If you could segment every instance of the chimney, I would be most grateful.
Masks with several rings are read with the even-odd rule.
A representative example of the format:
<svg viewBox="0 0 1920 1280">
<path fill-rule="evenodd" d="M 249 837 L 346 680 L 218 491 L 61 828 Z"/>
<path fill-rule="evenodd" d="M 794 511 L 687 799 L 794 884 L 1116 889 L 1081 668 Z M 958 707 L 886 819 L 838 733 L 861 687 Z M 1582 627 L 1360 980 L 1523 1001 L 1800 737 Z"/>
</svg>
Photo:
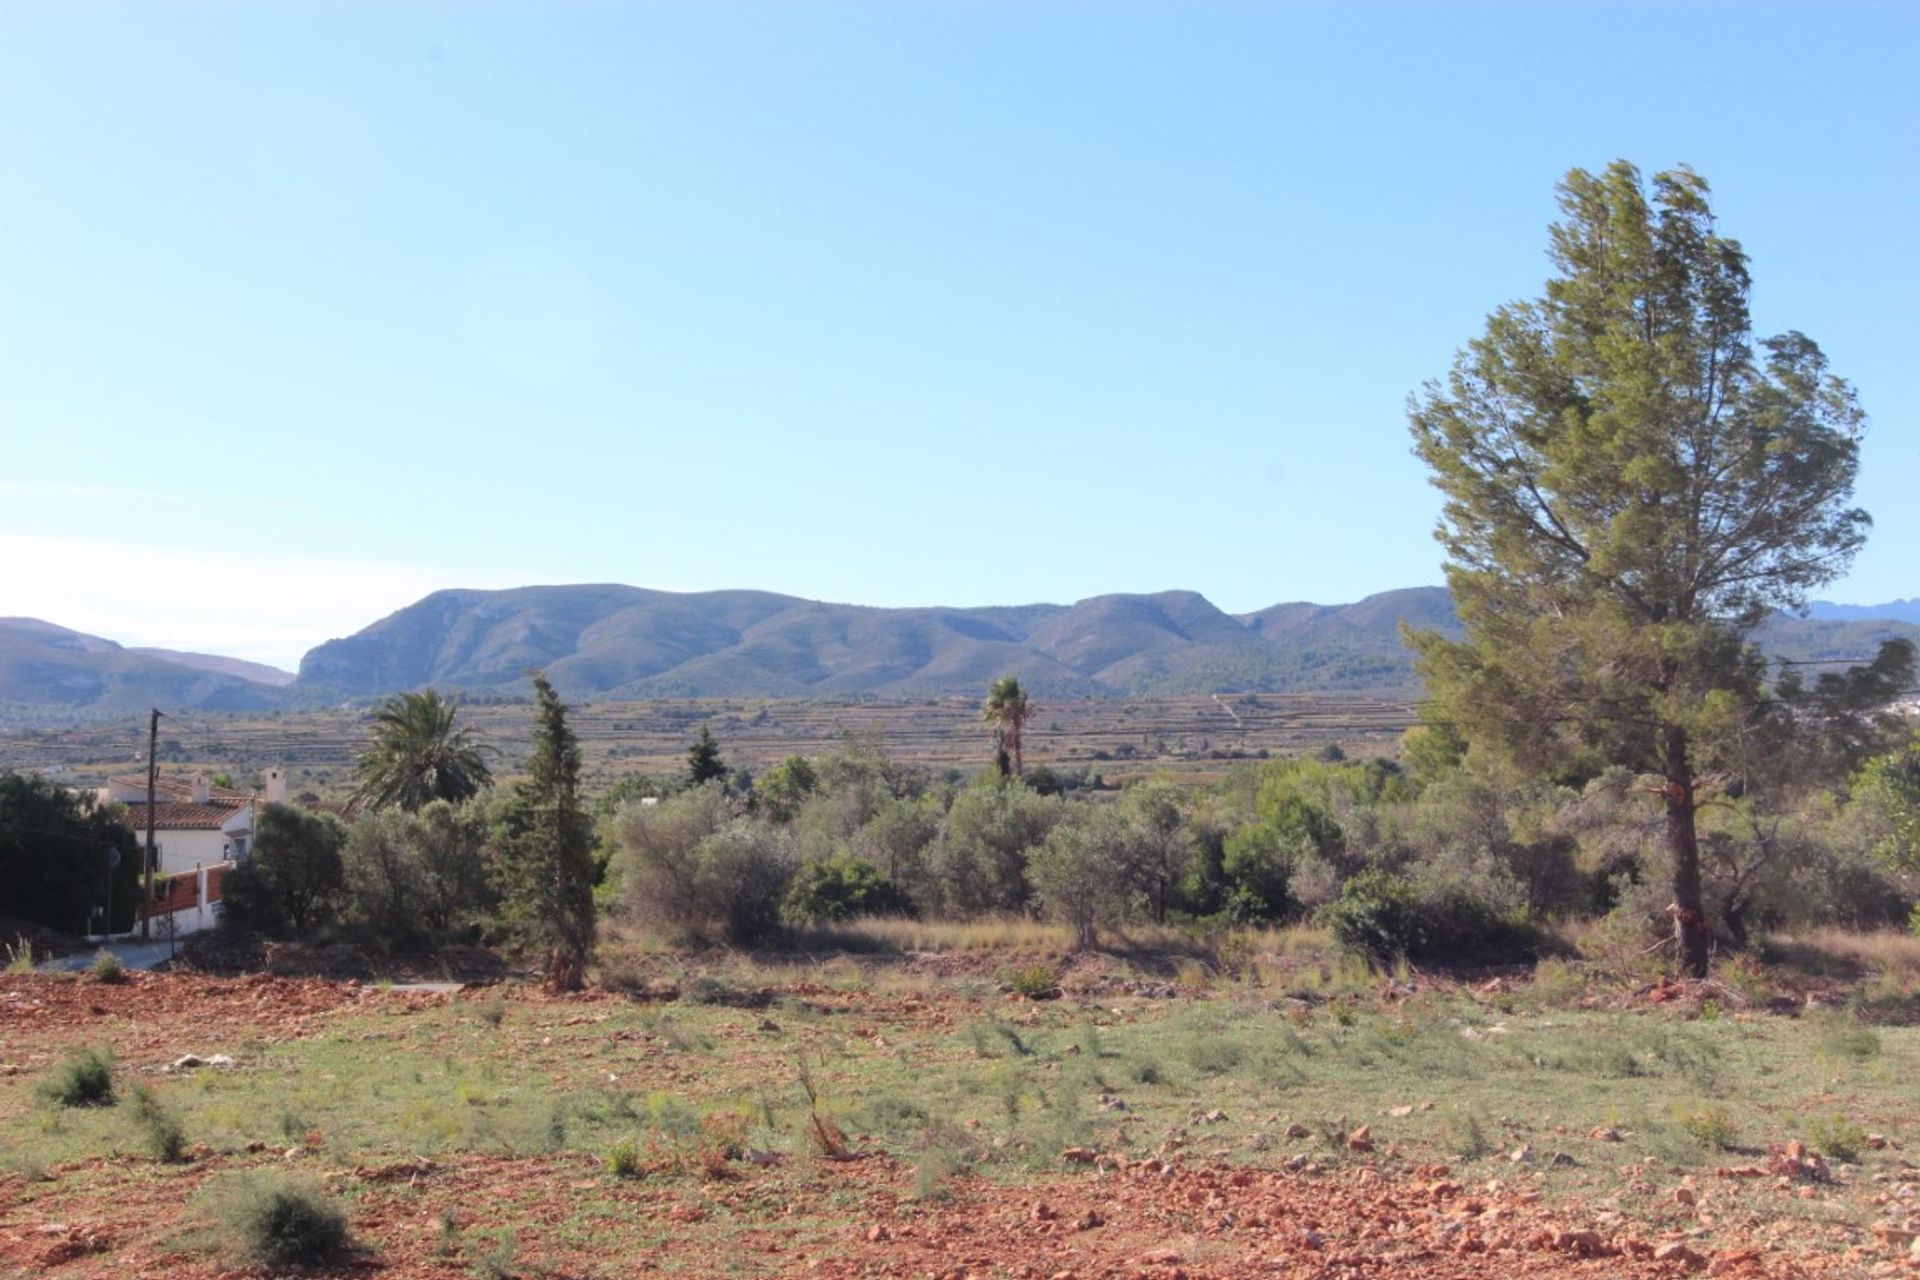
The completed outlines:
<svg viewBox="0 0 1920 1280">
<path fill-rule="evenodd" d="M 212 783 L 210 775 L 203 773 L 197 773 L 192 777 L 191 792 L 192 804 L 205 805 L 209 803 L 211 798 L 210 792 Z"/>
<path fill-rule="evenodd" d="M 267 770 L 265 776 L 264 800 L 268 803 L 277 804 L 286 804 L 286 779 L 283 769 L 275 767 Z"/>
</svg>

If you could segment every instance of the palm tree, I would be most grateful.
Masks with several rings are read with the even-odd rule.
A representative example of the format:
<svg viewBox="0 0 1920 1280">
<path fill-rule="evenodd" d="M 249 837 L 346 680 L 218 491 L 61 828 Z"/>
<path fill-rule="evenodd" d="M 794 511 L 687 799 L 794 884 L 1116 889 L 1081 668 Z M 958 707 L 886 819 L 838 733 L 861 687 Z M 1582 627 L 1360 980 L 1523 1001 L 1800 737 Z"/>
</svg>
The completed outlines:
<svg viewBox="0 0 1920 1280">
<path fill-rule="evenodd" d="M 377 809 L 393 806 L 412 812 L 436 799 L 461 802 L 493 784 L 486 758 L 492 749 L 474 741 L 471 729 L 455 726 L 456 706 L 430 689 L 416 693 L 401 693 L 387 699 L 375 713 L 372 738 L 367 748 L 355 757 L 353 774 L 356 785 L 353 803 Z"/>
<path fill-rule="evenodd" d="M 983 707 L 983 721 L 991 726 L 997 764 L 1004 775 L 1010 757 L 1013 776 L 1023 776 L 1021 734 L 1024 723 L 1030 718 L 1032 711 L 1027 695 L 1015 676 L 1005 676 L 993 682 Z"/>
</svg>

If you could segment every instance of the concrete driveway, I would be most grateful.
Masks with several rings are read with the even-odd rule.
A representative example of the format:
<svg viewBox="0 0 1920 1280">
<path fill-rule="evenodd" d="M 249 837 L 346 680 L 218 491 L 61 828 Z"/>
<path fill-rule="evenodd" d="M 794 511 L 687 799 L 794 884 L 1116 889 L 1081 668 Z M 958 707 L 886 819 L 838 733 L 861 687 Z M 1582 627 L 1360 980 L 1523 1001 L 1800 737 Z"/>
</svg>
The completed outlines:
<svg viewBox="0 0 1920 1280">
<path fill-rule="evenodd" d="M 104 948 L 118 956 L 124 966 L 130 969 L 150 969 L 170 958 L 173 952 L 167 942 L 118 941 L 104 944 Z M 78 971 L 87 969 L 94 963 L 97 947 L 94 951 L 80 952 L 51 961 L 41 966 L 45 971 Z"/>
</svg>

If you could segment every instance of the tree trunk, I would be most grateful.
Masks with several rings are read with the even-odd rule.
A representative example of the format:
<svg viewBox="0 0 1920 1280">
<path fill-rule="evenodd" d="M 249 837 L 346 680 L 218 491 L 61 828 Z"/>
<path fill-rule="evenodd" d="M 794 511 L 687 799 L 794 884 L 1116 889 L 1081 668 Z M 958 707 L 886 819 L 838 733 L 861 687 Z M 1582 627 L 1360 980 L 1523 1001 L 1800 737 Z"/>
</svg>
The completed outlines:
<svg viewBox="0 0 1920 1280">
<path fill-rule="evenodd" d="M 549 953 L 545 982 L 546 990 L 557 995 L 579 991 L 584 987 L 584 967 L 578 950 L 571 945 L 562 943 L 554 946 Z"/>
<path fill-rule="evenodd" d="M 1695 822 L 1696 806 L 1686 730 L 1670 726 L 1663 730 L 1667 841 L 1672 862 L 1673 916 L 1679 964 L 1684 975 L 1699 979 L 1707 976 L 1711 935 L 1703 907 L 1699 854 Z"/>
</svg>

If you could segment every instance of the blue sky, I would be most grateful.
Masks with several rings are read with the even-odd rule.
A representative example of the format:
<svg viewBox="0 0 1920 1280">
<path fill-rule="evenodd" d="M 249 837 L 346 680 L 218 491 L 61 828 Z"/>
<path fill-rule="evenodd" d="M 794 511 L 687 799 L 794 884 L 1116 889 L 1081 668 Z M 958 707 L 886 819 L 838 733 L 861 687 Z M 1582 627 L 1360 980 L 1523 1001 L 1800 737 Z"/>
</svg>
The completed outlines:
<svg viewBox="0 0 1920 1280">
<path fill-rule="evenodd" d="M 1233 612 L 1439 581 L 1435 496 L 1407 448 L 1404 402 L 1503 301 L 1539 292 L 1555 181 L 1571 166 L 1691 164 L 1711 180 L 1722 224 L 1752 255 L 1756 329 L 1813 335 L 1874 417 L 1857 496 L 1878 524 L 1851 577 L 1822 594 L 1859 602 L 1920 594 L 1916 346 L 1920 6 L 1896 4 L 1345 4 L 0 4 L 0 614 L 32 614 L 122 640 L 228 652 L 285 664 L 438 586 L 610 580 L 680 590 L 747 586 L 876 605 L 1009 603 L 1189 586 Z"/>
</svg>

